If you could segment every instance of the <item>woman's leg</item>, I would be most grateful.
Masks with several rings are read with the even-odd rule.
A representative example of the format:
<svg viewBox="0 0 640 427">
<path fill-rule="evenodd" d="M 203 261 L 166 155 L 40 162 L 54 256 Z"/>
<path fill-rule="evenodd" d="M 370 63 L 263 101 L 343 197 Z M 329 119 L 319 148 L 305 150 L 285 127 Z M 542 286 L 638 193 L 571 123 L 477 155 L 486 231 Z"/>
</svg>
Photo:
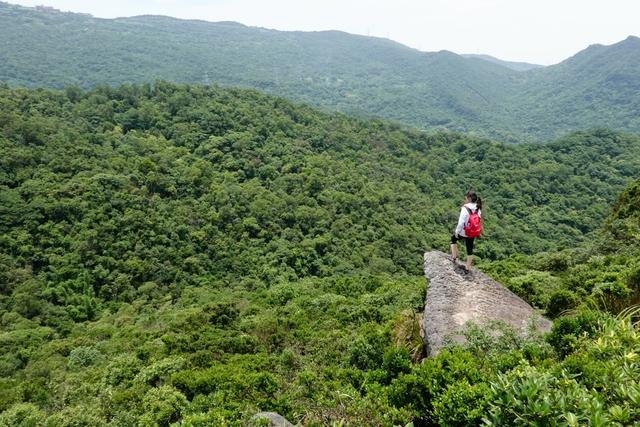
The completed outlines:
<svg viewBox="0 0 640 427">
<path fill-rule="evenodd" d="M 466 238 L 465 240 L 467 252 L 466 266 L 466 270 L 470 272 L 473 262 L 473 258 L 474 238 Z"/>
<path fill-rule="evenodd" d="M 458 256 L 457 239 L 458 240 L 455 235 L 452 235 L 450 249 L 451 247 L 451 254 L 453 259 L 456 260 L 457 260 Z"/>
</svg>

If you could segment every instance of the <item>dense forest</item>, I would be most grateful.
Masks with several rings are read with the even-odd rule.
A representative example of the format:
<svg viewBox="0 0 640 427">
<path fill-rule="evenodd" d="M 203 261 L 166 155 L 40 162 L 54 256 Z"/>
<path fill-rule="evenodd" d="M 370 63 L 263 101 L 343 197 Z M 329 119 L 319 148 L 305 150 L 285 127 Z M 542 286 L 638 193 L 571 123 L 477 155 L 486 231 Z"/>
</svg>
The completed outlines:
<svg viewBox="0 0 640 427">
<path fill-rule="evenodd" d="M 246 425 L 258 410 L 274 411 L 305 425 L 510 425 L 524 421 L 542 425 L 627 425 L 640 422 L 640 337 L 633 312 L 623 310 L 640 300 L 639 205 L 640 137 L 601 129 L 575 133 L 551 143 L 515 145 L 446 132 L 425 133 L 388 123 L 322 112 L 250 90 L 158 83 L 64 90 L 0 88 L 0 356 L 0 426 Z M 520 338 L 497 324 L 502 334 L 470 327 L 467 344 L 423 361 L 418 317 L 423 307 L 425 282 L 421 275 L 421 253 L 428 248 L 446 249 L 465 191 L 472 187 L 484 198 L 485 235 L 477 245 L 482 268 L 556 321 L 549 337 Z"/>
<path fill-rule="evenodd" d="M 594 45 L 557 65 L 523 71 L 512 70 L 513 65 L 471 57 L 464 57 L 447 51 L 422 52 L 385 39 L 352 35 L 340 32 L 284 32 L 250 27 L 230 22 L 215 23 L 150 16 L 104 20 L 85 15 L 22 7 L 0 2 L 0 80 L 15 86 L 62 88 L 71 84 L 88 89 L 102 84 L 145 83 L 158 79 L 184 83 L 219 84 L 252 88 L 319 106 L 329 110 L 393 120 L 423 129 L 445 129 L 486 135 L 510 142 L 551 140 L 571 132 L 597 127 L 640 132 L 640 101 L 636 95 L 640 87 L 640 39 L 632 37 L 611 46 Z"/>
</svg>

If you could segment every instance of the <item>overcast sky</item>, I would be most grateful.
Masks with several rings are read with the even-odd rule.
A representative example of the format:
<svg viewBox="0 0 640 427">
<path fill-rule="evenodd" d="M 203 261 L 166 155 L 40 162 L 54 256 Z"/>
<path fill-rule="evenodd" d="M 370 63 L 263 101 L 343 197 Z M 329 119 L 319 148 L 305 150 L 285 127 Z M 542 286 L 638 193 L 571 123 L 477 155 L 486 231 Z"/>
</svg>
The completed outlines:
<svg viewBox="0 0 640 427">
<path fill-rule="evenodd" d="M 333 29 L 359 34 L 385 37 L 424 51 L 450 50 L 459 53 L 486 53 L 505 60 L 524 61 L 547 65 L 559 62 L 592 44 L 612 44 L 632 35 L 640 35 L 640 1 L 636 0 L 365 0 L 118 0 L 101 1 L 81 0 L 7 0 L 11 3 L 28 6 L 47 5 L 66 11 L 89 13 L 95 16 L 105 18 L 151 14 L 212 21 L 235 21 L 248 25 L 284 30 L 299 30 L 308 31 Z"/>
</svg>

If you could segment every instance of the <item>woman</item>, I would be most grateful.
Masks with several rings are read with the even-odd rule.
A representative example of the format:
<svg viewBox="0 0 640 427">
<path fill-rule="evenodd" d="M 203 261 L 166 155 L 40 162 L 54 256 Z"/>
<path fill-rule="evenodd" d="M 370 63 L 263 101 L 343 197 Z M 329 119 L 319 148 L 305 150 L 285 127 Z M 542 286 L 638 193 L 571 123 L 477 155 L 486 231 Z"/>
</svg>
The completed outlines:
<svg viewBox="0 0 640 427">
<path fill-rule="evenodd" d="M 458 223 L 451 240 L 451 253 L 453 261 L 457 264 L 458 254 L 457 242 L 460 240 L 464 240 L 467 252 L 467 257 L 464 269 L 464 273 L 467 274 L 471 271 L 473 260 L 473 254 L 475 235 L 480 230 L 474 230 L 473 232 L 469 232 L 468 225 L 469 220 L 473 213 L 477 213 L 478 217 L 481 217 L 482 202 L 475 192 L 471 191 L 468 191 L 465 196 L 465 202 L 461 209 Z M 473 237 L 466 235 L 471 233 Z"/>
</svg>

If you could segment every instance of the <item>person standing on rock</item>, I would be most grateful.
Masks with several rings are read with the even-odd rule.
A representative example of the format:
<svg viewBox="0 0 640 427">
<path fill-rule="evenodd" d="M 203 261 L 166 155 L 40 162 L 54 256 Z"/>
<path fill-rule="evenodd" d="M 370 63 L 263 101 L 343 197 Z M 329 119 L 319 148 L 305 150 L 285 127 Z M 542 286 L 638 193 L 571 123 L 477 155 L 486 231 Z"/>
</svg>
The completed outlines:
<svg viewBox="0 0 640 427">
<path fill-rule="evenodd" d="M 459 220 L 454 233 L 451 238 L 451 253 L 453 261 L 457 264 L 458 256 L 458 251 L 457 242 L 464 239 L 467 253 L 466 263 L 464 267 L 464 274 L 470 273 L 473 261 L 474 241 L 480 234 L 482 229 L 480 219 L 481 215 L 482 203 L 481 198 L 473 191 L 468 191 L 465 196 L 465 202 L 461 209 Z"/>
</svg>

